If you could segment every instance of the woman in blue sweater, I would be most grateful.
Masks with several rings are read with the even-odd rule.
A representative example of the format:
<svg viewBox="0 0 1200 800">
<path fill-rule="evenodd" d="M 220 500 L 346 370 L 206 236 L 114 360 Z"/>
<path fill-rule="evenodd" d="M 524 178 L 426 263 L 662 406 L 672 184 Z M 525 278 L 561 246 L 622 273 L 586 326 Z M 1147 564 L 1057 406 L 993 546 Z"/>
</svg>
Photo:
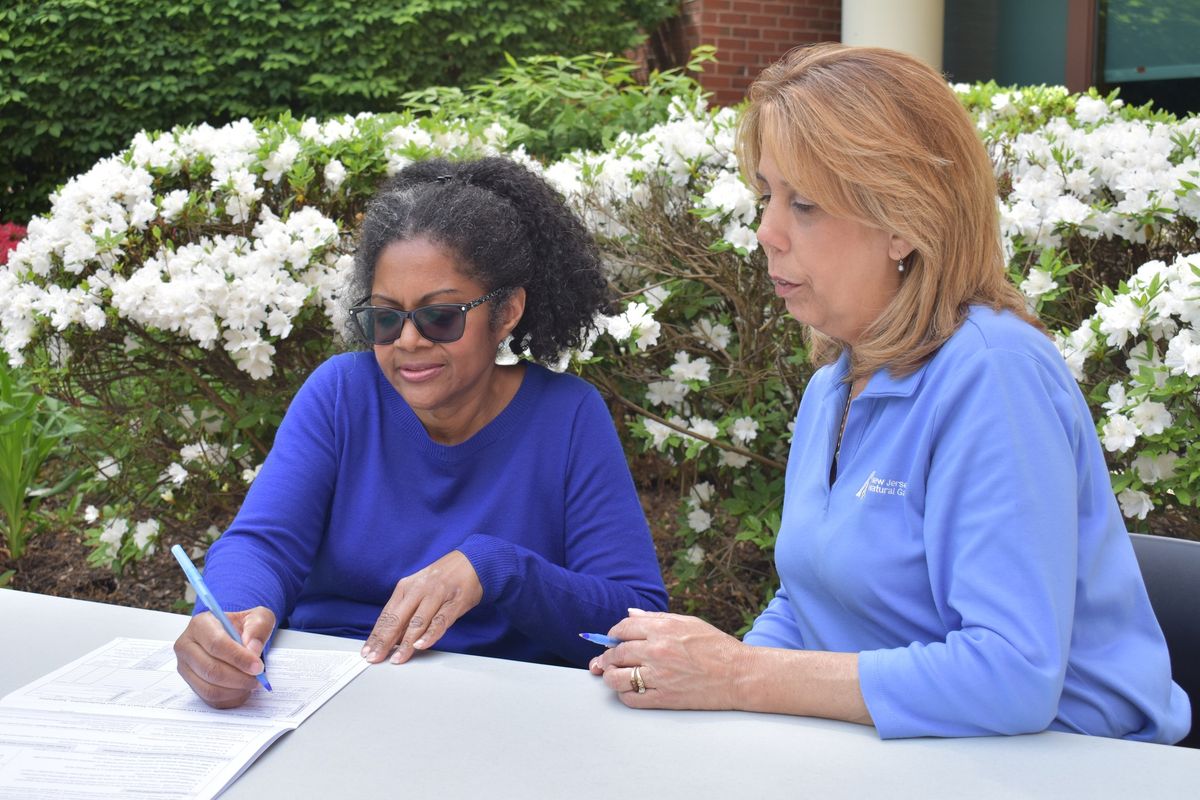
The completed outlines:
<svg viewBox="0 0 1200 800">
<path fill-rule="evenodd" d="M 205 701 L 216 707 L 237 706 L 255 689 L 264 645 L 277 624 L 308 631 L 365 639 L 363 658 L 399 664 L 428 648 L 548 663 L 583 665 L 594 651 L 577 632 L 608 629 L 631 608 L 665 609 L 666 595 L 649 531 L 609 411 L 594 388 L 577 377 L 552 372 L 532 361 L 497 365 L 497 348 L 510 336 L 514 352 L 548 364 L 579 343 L 597 313 L 608 309 L 608 289 L 594 242 L 552 188 L 528 169 L 504 158 L 470 162 L 424 161 L 406 166 L 375 198 L 362 223 L 349 299 L 352 332 L 373 349 L 334 357 L 316 369 L 296 395 L 235 521 L 206 554 L 206 580 L 243 634 L 239 647 L 201 605 L 175 647 L 181 674 Z"/>
<path fill-rule="evenodd" d="M 1059 354 L 1004 273 L 992 166 L 969 118 L 942 77 L 916 59 L 887 50 L 830 45 L 799 49 L 765 71 L 752 88 L 739 139 L 742 168 L 764 198 L 758 237 L 767 255 L 769 277 L 791 315 L 806 326 L 818 370 L 806 388 L 795 423 L 776 558 L 782 586 L 741 643 L 695 618 L 636 612 L 610 631 L 625 642 L 594 660 L 592 667 L 632 707 L 739 708 L 826 717 L 873 725 L 882 737 L 1012 734 L 1052 730 L 1162 742 L 1176 742 L 1189 730 L 1189 699 L 1171 679 L 1167 650 L 1145 591 L 1086 402 Z"/>
</svg>

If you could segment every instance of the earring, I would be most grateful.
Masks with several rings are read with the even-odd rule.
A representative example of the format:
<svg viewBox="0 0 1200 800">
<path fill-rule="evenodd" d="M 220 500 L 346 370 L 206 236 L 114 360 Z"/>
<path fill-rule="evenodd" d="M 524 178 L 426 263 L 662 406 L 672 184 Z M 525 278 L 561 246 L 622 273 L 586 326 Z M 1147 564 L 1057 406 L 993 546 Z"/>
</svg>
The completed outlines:
<svg viewBox="0 0 1200 800">
<path fill-rule="evenodd" d="M 897 265 L 898 272 L 904 273 L 905 267 L 904 261 L 902 258 L 898 260 Z"/>
</svg>

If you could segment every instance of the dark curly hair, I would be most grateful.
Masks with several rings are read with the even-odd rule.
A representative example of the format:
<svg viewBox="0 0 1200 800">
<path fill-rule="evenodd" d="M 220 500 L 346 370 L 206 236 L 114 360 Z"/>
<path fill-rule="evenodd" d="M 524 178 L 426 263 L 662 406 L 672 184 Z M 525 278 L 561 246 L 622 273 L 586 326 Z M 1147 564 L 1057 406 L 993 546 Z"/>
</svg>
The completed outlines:
<svg viewBox="0 0 1200 800">
<path fill-rule="evenodd" d="M 449 250 L 459 258 L 464 274 L 480 282 L 487 290 L 525 288 L 525 312 L 512 333 L 511 349 L 518 355 L 527 351 L 536 360 L 552 364 L 566 350 L 580 346 L 597 312 L 611 313 L 611 295 L 595 242 L 580 221 L 550 184 L 524 166 L 507 158 L 493 157 L 461 162 L 434 159 L 412 162 L 383 185 L 369 205 L 361 225 L 347 299 L 353 303 L 370 294 L 379 254 L 393 242 L 422 238 Z M 489 322 L 495 326 L 509 294 L 506 290 L 493 304 Z M 348 326 L 354 339 L 363 340 L 352 324 Z"/>
</svg>

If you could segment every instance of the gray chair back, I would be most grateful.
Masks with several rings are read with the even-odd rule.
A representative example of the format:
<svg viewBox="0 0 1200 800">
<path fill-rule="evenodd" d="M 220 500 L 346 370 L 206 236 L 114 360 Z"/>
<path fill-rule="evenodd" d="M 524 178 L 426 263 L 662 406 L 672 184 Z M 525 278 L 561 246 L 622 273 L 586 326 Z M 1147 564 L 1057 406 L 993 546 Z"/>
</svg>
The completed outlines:
<svg viewBox="0 0 1200 800">
<path fill-rule="evenodd" d="M 1193 706 L 1193 729 L 1179 745 L 1200 748 L 1200 725 L 1196 717 L 1200 714 L 1200 543 L 1160 536 L 1132 533 L 1131 538 L 1151 603 L 1169 648 L 1173 679 L 1188 694 Z"/>
</svg>

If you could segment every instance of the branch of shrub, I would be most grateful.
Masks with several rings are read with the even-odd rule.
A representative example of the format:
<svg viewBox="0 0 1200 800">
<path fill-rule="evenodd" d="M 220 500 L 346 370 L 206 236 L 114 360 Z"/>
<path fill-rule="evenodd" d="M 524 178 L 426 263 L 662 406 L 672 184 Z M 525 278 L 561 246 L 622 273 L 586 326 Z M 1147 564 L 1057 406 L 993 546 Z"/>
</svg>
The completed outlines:
<svg viewBox="0 0 1200 800">
<path fill-rule="evenodd" d="M 756 461 L 766 466 L 782 471 L 786 469 L 786 464 L 766 457 L 754 452 L 702 435 L 670 421 L 626 398 L 605 378 L 593 375 L 592 380 L 599 382 L 603 390 L 611 397 L 623 405 L 641 416 L 650 419 L 689 437 L 712 445 L 720 449 L 733 452 Z"/>
</svg>

